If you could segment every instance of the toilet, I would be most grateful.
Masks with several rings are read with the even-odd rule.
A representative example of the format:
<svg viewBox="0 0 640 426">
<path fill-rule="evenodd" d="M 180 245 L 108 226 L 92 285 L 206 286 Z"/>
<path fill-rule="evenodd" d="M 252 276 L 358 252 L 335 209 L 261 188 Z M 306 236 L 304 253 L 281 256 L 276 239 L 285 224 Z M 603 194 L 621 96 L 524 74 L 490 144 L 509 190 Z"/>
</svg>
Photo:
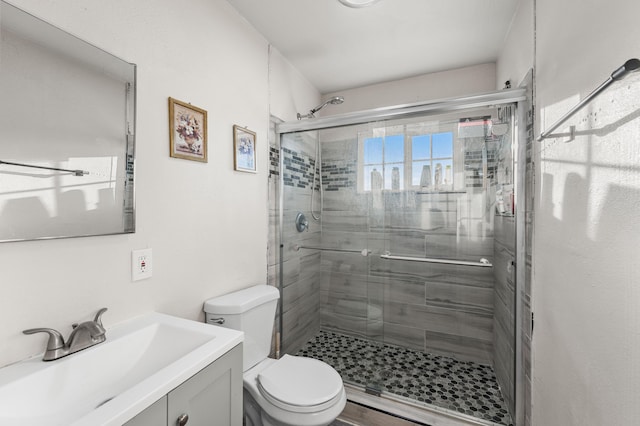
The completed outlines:
<svg viewBox="0 0 640 426">
<path fill-rule="evenodd" d="M 341 377 L 332 367 L 321 361 L 309 358 L 285 355 L 278 359 L 269 358 L 275 315 L 279 292 L 274 286 L 259 285 L 207 300 L 204 305 L 206 323 L 244 331 L 243 354 L 243 392 L 245 426 L 326 426 L 335 420 L 345 407 L 346 395 Z"/>
</svg>

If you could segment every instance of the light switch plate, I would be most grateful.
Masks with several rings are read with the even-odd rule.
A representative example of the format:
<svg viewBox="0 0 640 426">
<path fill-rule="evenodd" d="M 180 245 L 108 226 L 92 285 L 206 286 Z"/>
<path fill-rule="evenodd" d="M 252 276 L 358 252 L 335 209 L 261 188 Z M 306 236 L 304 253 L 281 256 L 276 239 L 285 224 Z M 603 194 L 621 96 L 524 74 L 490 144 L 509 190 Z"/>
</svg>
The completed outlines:
<svg viewBox="0 0 640 426">
<path fill-rule="evenodd" d="M 132 252 L 132 281 L 136 281 L 152 277 L 152 248 L 146 248 L 148 249 L 134 250 Z"/>
</svg>

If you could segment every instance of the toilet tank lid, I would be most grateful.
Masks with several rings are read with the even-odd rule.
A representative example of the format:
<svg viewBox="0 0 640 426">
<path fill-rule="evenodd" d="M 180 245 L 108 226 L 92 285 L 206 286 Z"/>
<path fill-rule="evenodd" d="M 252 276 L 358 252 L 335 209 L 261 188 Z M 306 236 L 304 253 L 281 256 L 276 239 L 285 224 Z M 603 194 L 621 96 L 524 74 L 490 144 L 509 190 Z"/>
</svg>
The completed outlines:
<svg viewBox="0 0 640 426">
<path fill-rule="evenodd" d="M 204 304 L 204 312 L 214 314 L 239 314 L 247 311 L 257 306 L 279 298 L 279 292 L 277 288 L 267 285 L 258 285 L 207 300 Z"/>
</svg>

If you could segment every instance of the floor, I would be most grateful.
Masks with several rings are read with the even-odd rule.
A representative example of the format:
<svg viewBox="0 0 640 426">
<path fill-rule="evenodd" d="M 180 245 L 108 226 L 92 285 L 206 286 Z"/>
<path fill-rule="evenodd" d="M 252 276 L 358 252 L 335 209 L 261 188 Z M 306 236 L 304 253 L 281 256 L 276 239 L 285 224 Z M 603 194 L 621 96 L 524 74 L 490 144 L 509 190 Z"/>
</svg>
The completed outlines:
<svg viewBox="0 0 640 426">
<path fill-rule="evenodd" d="M 512 425 L 511 419 L 504 402 L 497 382 L 492 367 L 471 362 L 461 362 L 449 357 L 441 356 L 325 331 L 321 331 L 296 354 L 319 359 L 333 366 L 341 375 L 345 382 L 365 387 L 371 392 L 381 392 L 388 393 L 426 405 L 431 405 L 501 425 Z"/>
<path fill-rule="evenodd" d="M 425 423 L 417 423 L 395 416 L 391 415 L 356 404 L 348 401 L 346 406 L 339 418 L 334 421 L 330 426 L 425 426 Z"/>
</svg>

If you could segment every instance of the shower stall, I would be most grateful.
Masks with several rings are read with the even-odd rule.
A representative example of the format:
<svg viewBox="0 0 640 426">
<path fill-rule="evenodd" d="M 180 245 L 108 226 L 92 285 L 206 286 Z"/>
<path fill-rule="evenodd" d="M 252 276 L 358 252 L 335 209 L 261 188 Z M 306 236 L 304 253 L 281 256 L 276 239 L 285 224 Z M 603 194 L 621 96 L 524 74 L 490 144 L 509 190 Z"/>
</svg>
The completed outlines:
<svg viewBox="0 0 640 426">
<path fill-rule="evenodd" d="M 515 424 L 520 370 L 520 274 L 515 265 L 524 264 L 518 204 L 524 190 L 518 170 L 518 135 L 523 133 L 526 91 L 518 89 L 454 99 L 393 107 L 275 125 L 271 154 L 271 282 L 282 291 L 278 322 L 280 352 L 318 358 L 332 365 L 342 376 L 352 401 L 387 401 L 427 413 L 432 412 L 475 424 Z"/>
</svg>

